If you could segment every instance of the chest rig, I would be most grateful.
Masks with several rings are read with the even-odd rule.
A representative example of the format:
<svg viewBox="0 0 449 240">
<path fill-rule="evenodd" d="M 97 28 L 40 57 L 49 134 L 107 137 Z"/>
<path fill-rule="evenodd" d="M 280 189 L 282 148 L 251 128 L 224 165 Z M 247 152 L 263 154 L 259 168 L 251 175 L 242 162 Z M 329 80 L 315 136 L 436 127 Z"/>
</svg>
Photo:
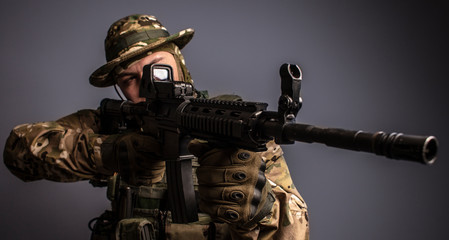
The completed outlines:
<svg viewBox="0 0 449 240">
<path fill-rule="evenodd" d="M 172 223 L 171 215 L 168 204 L 167 195 L 167 184 L 165 176 L 160 182 L 146 186 L 133 186 L 120 179 L 120 175 L 116 174 L 108 179 L 107 188 L 107 197 L 111 202 L 111 210 L 107 210 L 99 217 L 92 219 L 89 226 L 92 231 L 91 240 L 125 240 L 182 239 L 216 239 L 217 232 L 221 232 L 220 235 L 225 236 L 227 231 L 227 225 L 213 223 L 209 216 L 203 213 L 198 213 L 198 221 L 188 224 L 176 224 Z M 194 182 L 194 187 L 197 192 L 198 186 L 198 181 L 196 175 L 196 170 L 199 165 L 196 158 L 192 162 L 192 174 Z"/>
</svg>

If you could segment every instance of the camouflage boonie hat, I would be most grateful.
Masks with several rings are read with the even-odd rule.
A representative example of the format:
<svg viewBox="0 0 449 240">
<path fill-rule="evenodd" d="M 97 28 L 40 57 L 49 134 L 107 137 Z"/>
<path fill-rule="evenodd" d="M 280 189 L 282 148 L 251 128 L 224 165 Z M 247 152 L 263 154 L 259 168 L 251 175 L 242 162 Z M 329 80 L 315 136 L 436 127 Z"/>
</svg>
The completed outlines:
<svg viewBox="0 0 449 240">
<path fill-rule="evenodd" d="M 147 15 L 135 14 L 123 18 L 113 23 L 109 29 L 105 42 L 105 50 L 107 63 L 99 68 L 90 76 L 89 80 L 92 85 L 98 87 L 114 86 L 115 82 L 110 73 L 116 66 L 126 61 L 146 53 L 150 50 L 154 49 L 164 44 L 172 42 L 181 50 L 192 38 L 194 33 L 193 29 L 189 28 L 181 31 L 176 34 L 170 35 L 166 28 L 153 16 Z"/>
</svg>

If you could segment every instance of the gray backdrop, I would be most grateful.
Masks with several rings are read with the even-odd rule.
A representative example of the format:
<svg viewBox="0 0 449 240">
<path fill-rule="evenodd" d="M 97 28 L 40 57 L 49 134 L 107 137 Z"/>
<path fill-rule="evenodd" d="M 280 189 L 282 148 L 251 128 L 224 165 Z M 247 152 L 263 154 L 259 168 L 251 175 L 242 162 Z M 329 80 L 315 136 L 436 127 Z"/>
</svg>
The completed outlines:
<svg viewBox="0 0 449 240">
<path fill-rule="evenodd" d="M 447 4 L 409 1 L 192 1 L 60 1 L 3 0 L 0 17 L 1 116 L 0 143 L 2 147 L 12 127 L 21 123 L 53 120 L 83 108 L 96 108 L 102 98 L 116 96 L 111 89 L 97 89 L 87 84 L 90 73 L 104 63 L 103 42 L 108 27 L 114 20 L 133 13 L 155 14 L 172 33 L 191 26 L 197 31 L 194 39 L 183 52 L 198 89 L 208 89 L 213 94 L 236 93 L 248 100 L 268 102 L 271 110 L 276 109 L 280 91 L 278 69 L 283 62 L 298 63 L 304 71 L 303 92 L 304 105 L 298 116 L 297 121 L 324 126 L 371 131 L 379 130 L 438 136 L 440 143 L 439 159 L 432 167 L 401 161 L 395 161 L 369 154 L 329 148 L 319 144 L 298 143 L 284 148 L 294 181 L 309 205 L 312 240 L 339 239 L 448 239 L 448 159 L 447 144 L 449 137 L 446 81 L 449 60 Z M 93 188 L 87 182 L 63 183 L 44 181 L 25 183 L 16 178 L 0 163 L 0 235 L 2 239 L 89 239 L 87 222 L 108 207 L 104 189 Z"/>
</svg>

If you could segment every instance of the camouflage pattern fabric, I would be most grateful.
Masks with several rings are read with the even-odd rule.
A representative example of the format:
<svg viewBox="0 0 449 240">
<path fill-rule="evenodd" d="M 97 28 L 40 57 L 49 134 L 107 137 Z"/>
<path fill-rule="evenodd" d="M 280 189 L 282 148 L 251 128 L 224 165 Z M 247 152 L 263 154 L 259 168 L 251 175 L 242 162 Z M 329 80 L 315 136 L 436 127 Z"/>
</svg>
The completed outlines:
<svg viewBox="0 0 449 240">
<path fill-rule="evenodd" d="M 78 112 L 53 122 L 42 122 L 31 124 L 25 124 L 15 127 L 7 140 L 4 152 L 4 162 L 11 172 L 24 181 L 32 181 L 42 179 L 46 179 L 61 182 L 71 182 L 92 179 L 104 179 L 113 174 L 102 167 L 100 148 L 102 142 L 109 136 L 99 134 L 99 115 L 98 111 L 82 110 Z"/>
<path fill-rule="evenodd" d="M 97 110 L 82 110 L 55 121 L 20 125 L 13 129 L 6 143 L 4 154 L 4 161 L 6 165 L 13 174 L 25 181 L 44 179 L 61 182 L 70 182 L 84 180 L 105 180 L 114 174 L 103 167 L 100 152 L 101 143 L 109 136 L 100 134 L 101 124 Z M 262 154 L 262 158 L 266 161 L 267 166 L 266 175 L 276 199 L 270 214 L 261 220 L 256 227 L 250 231 L 245 231 L 228 225 L 198 223 L 199 227 L 193 227 L 189 224 L 174 224 L 168 223 L 166 227 L 167 239 L 193 239 L 185 234 L 186 229 L 198 231 L 194 236 L 202 236 L 207 239 L 205 233 L 212 225 L 216 229 L 217 239 L 230 239 L 227 233 L 234 239 L 309 239 L 309 224 L 306 204 L 293 184 L 281 147 L 270 141 L 267 151 Z"/>
<path fill-rule="evenodd" d="M 184 75 L 184 81 L 191 82 L 190 75 L 186 67 L 184 58 L 179 50 L 183 48 L 192 38 L 194 34 L 194 30 L 190 28 L 181 31 L 175 34 L 170 35 L 166 28 L 157 20 L 155 16 L 149 15 L 134 14 L 123 18 L 112 24 L 109 29 L 105 41 L 105 50 L 107 63 L 102 66 L 92 73 L 89 80 L 92 85 L 98 87 L 106 87 L 116 84 L 111 73 L 118 66 L 123 65 L 127 65 L 134 60 L 139 59 L 146 55 L 150 55 L 155 49 L 167 44 L 172 43 L 177 47 L 172 49 L 176 53 L 175 56 Z"/>
</svg>

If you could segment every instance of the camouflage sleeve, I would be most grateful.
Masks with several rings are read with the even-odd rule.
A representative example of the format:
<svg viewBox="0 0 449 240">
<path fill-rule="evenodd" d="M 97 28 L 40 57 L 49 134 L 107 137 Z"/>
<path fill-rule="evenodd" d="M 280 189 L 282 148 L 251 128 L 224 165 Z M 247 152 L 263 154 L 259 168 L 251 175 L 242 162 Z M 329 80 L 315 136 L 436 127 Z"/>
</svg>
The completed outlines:
<svg viewBox="0 0 449 240">
<path fill-rule="evenodd" d="M 286 239 L 309 240 L 309 226 L 307 206 L 305 202 L 294 185 L 287 165 L 281 147 L 273 142 L 269 142 L 267 145 L 268 150 L 262 155 L 267 164 L 266 175 L 267 179 L 271 185 L 273 194 L 275 195 L 275 200 L 270 214 L 260 221 L 257 228 L 250 232 L 240 231 L 233 229 L 231 233 L 234 239 L 245 239 L 252 240 L 259 239 L 266 240 L 270 239 L 277 240 Z"/>
<path fill-rule="evenodd" d="M 13 174 L 25 181 L 31 181 L 44 179 L 61 182 L 70 182 L 89 179 L 102 179 L 111 174 L 103 168 L 101 163 L 100 146 L 103 141 L 107 136 L 99 134 L 99 121 L 98 112 L 94 110 L 82 110 L 62 118 L 56 121 L 19 125 L 12 130 L 6 144 L 4 151 L 4 160 L 5 164 Z"/>
</svg>

